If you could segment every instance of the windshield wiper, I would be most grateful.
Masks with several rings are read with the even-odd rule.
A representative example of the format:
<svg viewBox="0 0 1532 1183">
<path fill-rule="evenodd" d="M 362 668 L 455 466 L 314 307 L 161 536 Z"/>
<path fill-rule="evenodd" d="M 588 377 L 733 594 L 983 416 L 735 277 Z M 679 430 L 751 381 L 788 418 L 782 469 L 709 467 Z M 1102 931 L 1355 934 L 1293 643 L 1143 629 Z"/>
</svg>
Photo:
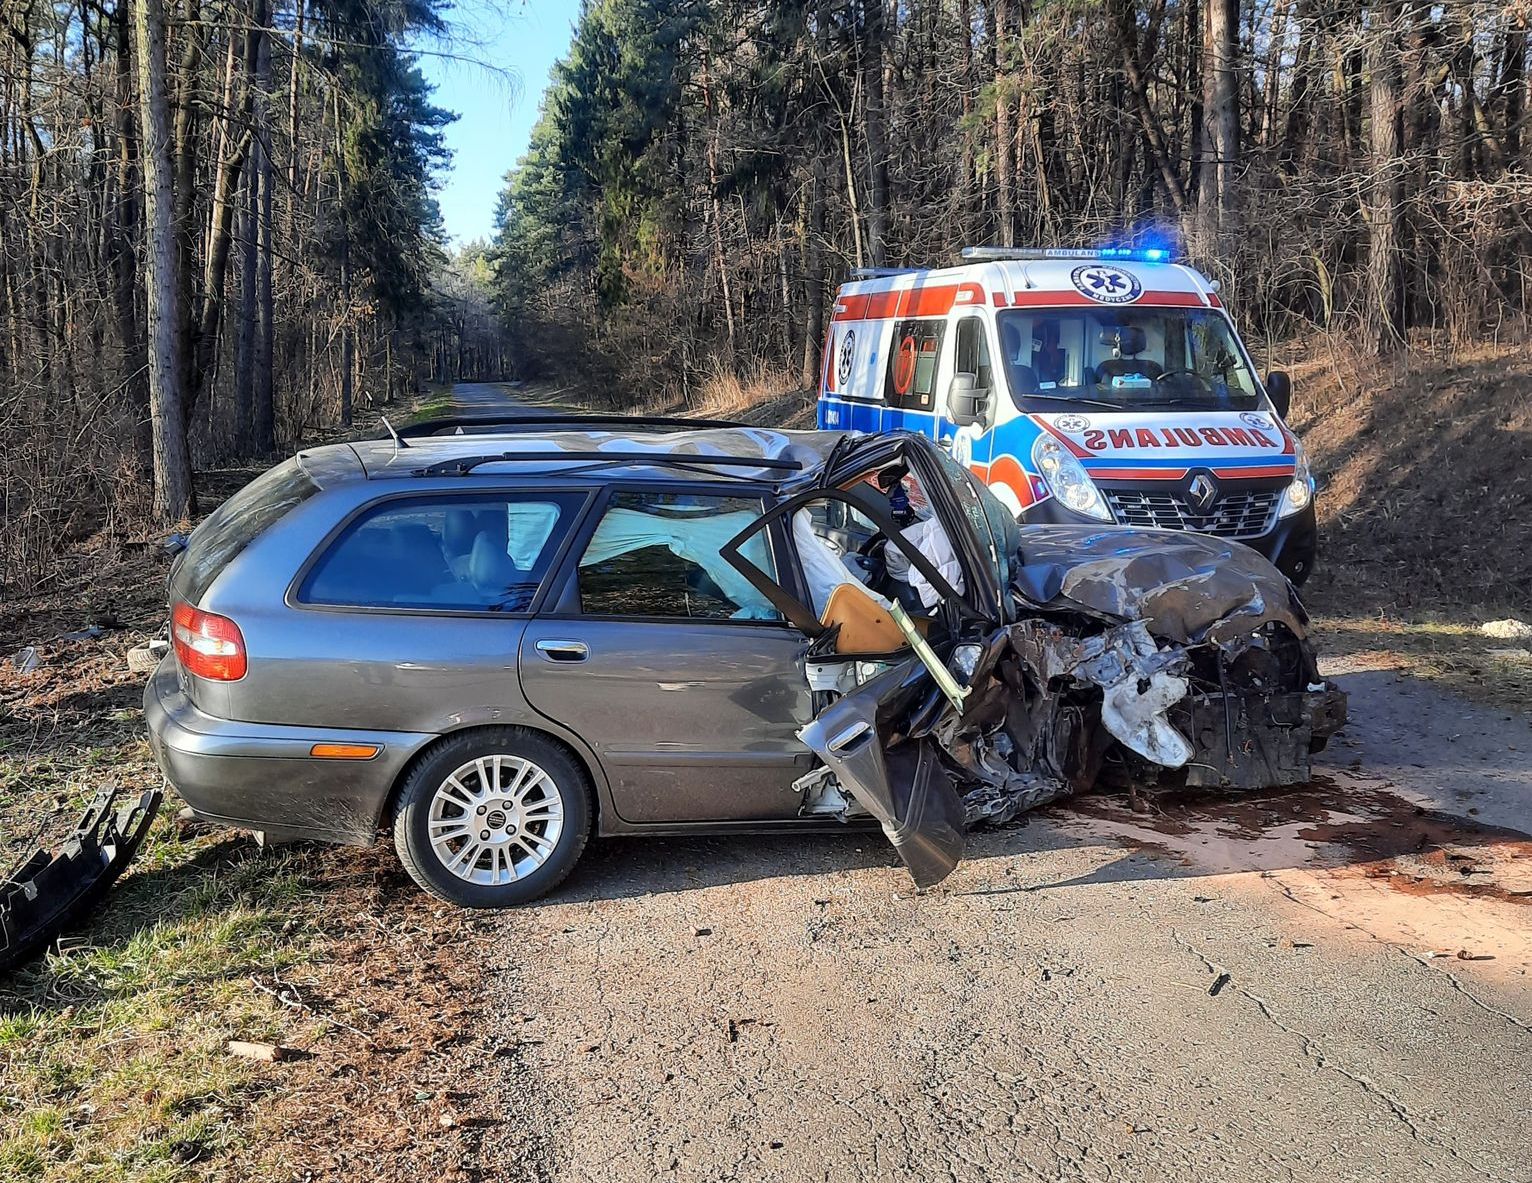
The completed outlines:
<svg viewBox="0 0 1532 1183">
<path fill-rule="evenodd" d="M 1174 407 L 1220 411 L 1234 411 L 1253 408 L 1242 408 L 1214 399 L 1182 397 L 1173 399 L 1155 400 L 1147 400 L 1141 405 L 1156 407 Z"/>
<path fill-rule="evenodd" d="M 1115 410 L 1121 410 L 1126 409 L 1126 405 L 1122 403 L 1072 396 L 1034 393 L 1022 396 L 1029 399 L 1037 399 L 1051 401 L 1057 401 L 1103 407 Z"/>
</svg>

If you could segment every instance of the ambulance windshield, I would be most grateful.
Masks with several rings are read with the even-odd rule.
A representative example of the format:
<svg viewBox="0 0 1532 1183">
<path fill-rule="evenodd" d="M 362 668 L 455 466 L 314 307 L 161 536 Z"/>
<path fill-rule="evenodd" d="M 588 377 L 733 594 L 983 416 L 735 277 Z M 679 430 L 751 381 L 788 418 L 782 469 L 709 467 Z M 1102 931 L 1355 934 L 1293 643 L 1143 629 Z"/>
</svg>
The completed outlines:
<svg viewBox="0 0 1532 1183">
<path fill-rule="evenodd" d="M 1140 410 L 1146 407 L 1247 410 L 1259 407 L 1259 387 L 1223 315 L 1205 309 L 1165 307 L 1012 309 L 998 313 L 1001 349 L 1011 393 L 1018 407 L 1074 399 L 1104 409 Z"/>
</svg>

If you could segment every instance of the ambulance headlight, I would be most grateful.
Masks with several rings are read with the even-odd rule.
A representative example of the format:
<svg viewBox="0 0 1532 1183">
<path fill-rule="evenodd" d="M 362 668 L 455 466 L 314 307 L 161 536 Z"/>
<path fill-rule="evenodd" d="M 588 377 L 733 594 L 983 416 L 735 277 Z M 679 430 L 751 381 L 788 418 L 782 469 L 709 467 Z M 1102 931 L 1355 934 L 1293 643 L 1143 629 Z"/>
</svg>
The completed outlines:
<svg viewBox="0 0 1532 1183">
<path fill-rule="evenodd" d="M 1109 522 L 1113 520 L 1111 512 L 1101 494 L 1077 458 L 1055 437 L 1044 433 L 1033 447 L 1033 459 L 1038 471 L 1054 495 L 1064 507 L 1080 514 Z"/>
<path fill-rule="evenodd" d="M 1295 441 L 1295 466 L 1293 480 L 1284 492 L 1279 515 L 1285 517 L 1301 512 L 1312 503 L 1315 483 L 1306 460 L 1305 452 L 1302 443 Z"/>
</svg>

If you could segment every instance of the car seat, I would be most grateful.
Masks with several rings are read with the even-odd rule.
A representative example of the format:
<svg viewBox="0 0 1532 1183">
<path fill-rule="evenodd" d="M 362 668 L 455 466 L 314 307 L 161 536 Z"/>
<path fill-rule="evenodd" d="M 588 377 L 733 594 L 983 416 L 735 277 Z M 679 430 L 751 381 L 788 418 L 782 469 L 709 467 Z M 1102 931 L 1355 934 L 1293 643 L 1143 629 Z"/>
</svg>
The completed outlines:
<svg viewBox="0 0 1532 1183">
<path fill-rule="evenodd" d="M 445 515 L 442 539 L 442 549 L 454 577 L 464 582 L 469 582 L 469 562 L 474 543 L 482 529 L 477 512 L 470 508 L 458 507 L 448 509 Z"/>
<path fill-rule="evenodd" d="M 489 530 L 480 531 L 474 542 L 469 560 L 468 577 L 473 589 L 492 603 L 502 601 L 516 587 L 530 582 L 529 573 L 518 567 L 506 552 L 503 543 L 497 542 Z"/>
<path fill-rule="evenodd" d="M 1136 376 L 1152 379 L 1163 374 L 1163 368 L 1154 361 L 1137 357 L 1147 346 L 1147 336 L 1140 326 L 1120 325 L 1108 327 L 1101 332 L 1100 343 L 1114 350 L 1115 356 L 1104 360 L 1095 367 L 1096 383 L 1108 386 L 1114 377 Z"/>
<path fill-rule="evenodd" d="M 406 522 L 390 527 L 391 545 L 387 561 L 392 568 L 389 582 L 395 590 L 395 600 L 433 602 L 440 598 L 444 586 L 456 585 L 457 581 L 452 574 L 439 537 L 431 528 L 419 522 Z"/>
<path fill-rule="evenodd" d="M 1037 374 L 1031 366 L 1023 362 L 1023 340 L 1021 332 L 1014 321 L 1003 321 L 1001 330 L 1004 359 L 1010 376 L 1012 389 L 1016 397 L 1023 397 L 1037 393 L 1039 389 Z"/>
</svg>

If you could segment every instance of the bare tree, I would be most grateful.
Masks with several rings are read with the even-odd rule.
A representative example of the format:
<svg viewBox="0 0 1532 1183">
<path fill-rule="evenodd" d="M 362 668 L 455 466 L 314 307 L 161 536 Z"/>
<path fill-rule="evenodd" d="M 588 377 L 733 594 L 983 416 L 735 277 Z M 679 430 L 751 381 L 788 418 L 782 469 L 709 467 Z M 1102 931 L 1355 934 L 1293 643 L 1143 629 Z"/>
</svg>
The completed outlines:
<svg viewBox="0 0 1532 1183">
<path fill-rule="evenodd" d="M 185 362 L 179 285 L 173 147 L 167 80 L 166 23 L 163 0 L 135 0 L 133 32 L 137 50 L 145 190 L 147 322 L 149 349 L 149 384 L 153 432 L 154 508 L 161 520 L 173 522 L 193 512 L 191 461 L 185 425 Z"/>
</svg>

